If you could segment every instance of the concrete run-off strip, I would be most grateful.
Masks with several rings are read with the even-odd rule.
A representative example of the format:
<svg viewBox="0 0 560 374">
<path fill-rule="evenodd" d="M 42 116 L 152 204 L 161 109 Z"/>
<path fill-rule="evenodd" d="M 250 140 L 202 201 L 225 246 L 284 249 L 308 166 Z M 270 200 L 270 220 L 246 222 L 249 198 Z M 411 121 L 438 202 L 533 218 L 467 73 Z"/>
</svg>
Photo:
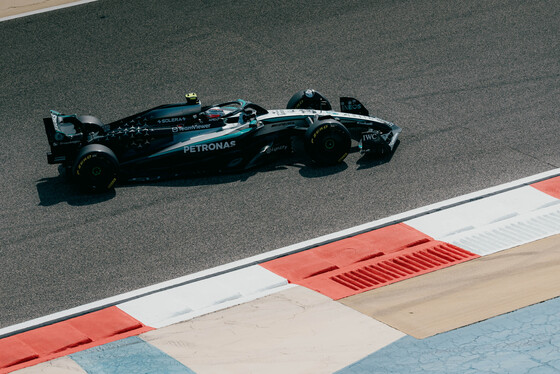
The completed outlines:
<svg viewBox="0 0 560 374">
<path fill-rule="evenodd" d="M 420 339 L 468 325 L 550 299 L 560 296 L 560 235 L 551 237 L 479 258 L 428 274 L 339 300 L 343 304 L 385 323 L 405 333 Z"/>
<path fill-rule="evenodd" d="M 0 22 L 50 11 L 97 1 L 98 0 L 78 0 L 80 1 L 72 0 L 2 0 L 0 3 Z"/>
<path fill-rule="evenodd" d="M 254 301 L 154 331 L 142 335 L 143 339 L 177 360 L 197 373 L 327 373 L 336 371 L 376 350 L 380 349 L 404 336 L 401 332 L 313 291 L 300 287 L 295 287 Z"/>
</svg>

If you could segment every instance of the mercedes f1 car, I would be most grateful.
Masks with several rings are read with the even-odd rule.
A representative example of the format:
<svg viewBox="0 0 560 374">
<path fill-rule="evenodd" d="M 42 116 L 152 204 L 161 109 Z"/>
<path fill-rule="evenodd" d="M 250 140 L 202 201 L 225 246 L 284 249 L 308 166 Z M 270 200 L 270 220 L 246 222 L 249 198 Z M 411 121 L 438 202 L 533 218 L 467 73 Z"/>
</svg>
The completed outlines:
<svg viewBox="0 0 560 374">
<path fill-rule="evenodd" d="M 342 162 L 350 151 L 352 139 L 357 141 L 361 152 L 381 155 L 394 151 L 401 128 L 390 122 L 372 116 L 358 100 L 348 97 L 340 97 L 341 111 L 334 111 L 326 98 L 315 90 L 301 90 L 288 101 L 287 109 L 267 110 L 256 104 L 241 99 L 216 105 L 202 106 L 196 94 L 186 94 L 186 102 L 159 106 L 107 124 L 92 116 L 65 115 L 54 111 L 44 122 L 50 148 L 47 158 L 49 164 L 60 164 L 86 189 L 92 191 L 105 191 L 113 188 L 117 180 L 148 179 L 168 174 L 176 175 L 195 170 L 239 171 L 248 169 L 280 155 L 294 153 L 297 148 L 303 150 L 316 165 L 331 165 Z M 294 146 L 297 141 L 304 146 Z"/>
</svg>

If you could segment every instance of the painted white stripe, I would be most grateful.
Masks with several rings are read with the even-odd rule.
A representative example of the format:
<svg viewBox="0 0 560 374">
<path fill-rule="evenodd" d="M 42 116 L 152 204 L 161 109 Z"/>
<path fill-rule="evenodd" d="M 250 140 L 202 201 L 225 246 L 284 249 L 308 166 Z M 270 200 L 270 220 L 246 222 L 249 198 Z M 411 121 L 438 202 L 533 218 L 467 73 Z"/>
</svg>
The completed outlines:
<svg viewBox="0 0 560 374">
<path fill-rule="evenodd" d="M 257 265 L 249 267 L 170 289 L 117 305 L 121 309 L 144 324 L 152 327 L 159 328 L 190 319 L 197 316 L 249 301 L 276 292 L 281 289 L 285 289 L 288 284 L 287 280 Z"/>
<path fill-rule="evenodd" d="M 514 217 L 466 232 L 464 232 L 454 235 L 446 236 L 443 240 L 480 255 L 486 255 L 525 244 L 554 235 L 560 234 L 560 204 L 550 207 Z"/>
<path fill-rule="evenodd" d="M 97 1 L 98 0 L 80 0 L 71 3 L 63 4 L 51 7 L 36 10 L 32 11 L 4 17 L 0 18 L 0 22 L 6 21 L 19 18 L 33 15 L 48 12 L 57 10 L 74 6 L 80 5 Z"/>
<path fill-rule="evenodd" d="M 437 239 L 451 243 L 479 255 L 486 255 L 517 246 L 560 233 L 560 200 L 529 186 L 519 188 L 423 216 L 403 222 Z"/>
<path fill-rule="evenodd" d="M 453 207 L 403 222 L 418 230 L 437 239 L 447 241 L 447 236 L 471 231 L 478 227 L 505 220 L 527 213 L 539 207 L 558 201 L 559 200 L 530 186 L 526 186 Z"/>
<path fill-rule="evenodd" d="M 497 186 L 461 196 L 368 223 L 327 235 L 288 246 L 234 262 L 147 287 L 108 298 L 59 312 L 0 329 L 0 338 L 80 315 L 109 306 L 115 305 L 157 292 L 200 280 L 253 265 L 334 241 L 395 223 L 413 219 L 424 215 L 482 198 L 491 195 L 503 192 L 560 175 L 560 168 L 559 168 Z"/>
</svg>

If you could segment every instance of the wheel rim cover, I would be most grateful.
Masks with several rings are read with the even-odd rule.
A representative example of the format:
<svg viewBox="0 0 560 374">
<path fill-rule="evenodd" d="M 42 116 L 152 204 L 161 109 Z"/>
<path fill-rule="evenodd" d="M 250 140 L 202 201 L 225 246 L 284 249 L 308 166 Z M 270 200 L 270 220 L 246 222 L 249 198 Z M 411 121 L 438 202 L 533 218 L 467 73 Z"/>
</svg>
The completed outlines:
<svg viewBox="0 0 560 374">
<path fill-rule="evenodd" d="M 97 166 L 95 167 L 93 167 L 91 172 L 93 176 L 97 176 L 101 175 L 102 171 L 101 167 Z"/>
</svg>

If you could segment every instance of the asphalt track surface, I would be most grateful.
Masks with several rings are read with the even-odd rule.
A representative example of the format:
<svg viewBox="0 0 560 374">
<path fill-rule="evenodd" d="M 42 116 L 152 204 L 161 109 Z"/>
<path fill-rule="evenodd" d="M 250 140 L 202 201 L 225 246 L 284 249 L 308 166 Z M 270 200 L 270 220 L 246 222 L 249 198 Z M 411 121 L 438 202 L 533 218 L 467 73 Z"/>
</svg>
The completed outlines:
<svg viewBox="0 0 560 374">
<path fill-rule="evenodd" d="M 560 69 L 560 3 L 556 1 L 326 1 L 199 1 L 101 1 L 0 23 L 0 126 L 1 203 L 0 218 L 0 328 L 344 229 L 429 204 L 559 167 Z M 282 108 L 294 91 L 312 86 L 336 102 L 338 95 L 357 96 L 373 114 L 399 124 L 404 129 L 398 149 L 390 160 L 365 160 L 353 152 L 340 167 L 316 169 L 296 159 L 243 174 L 180 179 L 153 183 L 120 185 L 107 195 L 82 195 L 45 159 L 48 146 L 41 121 L 51 108 L 68 113 L 93 114 L 108 122 L 159 104 L 181 101 L 185 92 L 196 91 L 205 104 L 243 97 L 269 108 Z"/>
</svg>

